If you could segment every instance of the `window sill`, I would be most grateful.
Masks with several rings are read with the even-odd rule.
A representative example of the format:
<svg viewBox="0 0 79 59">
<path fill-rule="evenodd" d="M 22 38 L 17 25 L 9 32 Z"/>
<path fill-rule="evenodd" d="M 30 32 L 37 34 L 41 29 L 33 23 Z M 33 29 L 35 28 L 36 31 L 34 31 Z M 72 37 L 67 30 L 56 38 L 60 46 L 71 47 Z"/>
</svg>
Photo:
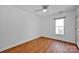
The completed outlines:
<svg viewBox="0 0 79 59">
<path fill-rule="evenodd" d="M 61 36 L 65 36 L 61 34 L 56 34 L 54 35 Z"/>
</svg>

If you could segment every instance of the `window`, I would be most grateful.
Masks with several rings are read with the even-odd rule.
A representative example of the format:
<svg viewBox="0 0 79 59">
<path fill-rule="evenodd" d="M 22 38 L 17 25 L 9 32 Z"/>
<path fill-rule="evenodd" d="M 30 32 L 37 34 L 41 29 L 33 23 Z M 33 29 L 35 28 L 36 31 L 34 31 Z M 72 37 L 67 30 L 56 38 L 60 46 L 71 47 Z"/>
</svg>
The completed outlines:
<svg viewBox="0 0 79 59">
<path fill-rule="evenodd" d="M 60 35 L 64 35 L 64 19 L 56 19 L 55 22 L 55 33 Z"/>
</svg>

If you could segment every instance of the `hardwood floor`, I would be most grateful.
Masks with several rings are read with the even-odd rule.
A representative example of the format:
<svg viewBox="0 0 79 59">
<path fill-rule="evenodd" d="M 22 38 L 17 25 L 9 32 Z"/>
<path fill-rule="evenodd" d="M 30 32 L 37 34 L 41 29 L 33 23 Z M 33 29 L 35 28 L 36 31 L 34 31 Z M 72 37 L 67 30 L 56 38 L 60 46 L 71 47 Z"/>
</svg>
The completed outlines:
<svg viewBox="0 0 79 59">
<path fill-rule="evenodd" d="M 79 51 L 79 50 L 75 44 L 62 41 L 52 39 L 44 37 L 40 37 L 40 38 L 35 39 L 31 41 L 24 43 L 15 47 L 8 49 L 4 51 L 1 52 L 4 53 L 54 53 L 52 52 L 57 53 L 78 53 Z"/>
</svg>

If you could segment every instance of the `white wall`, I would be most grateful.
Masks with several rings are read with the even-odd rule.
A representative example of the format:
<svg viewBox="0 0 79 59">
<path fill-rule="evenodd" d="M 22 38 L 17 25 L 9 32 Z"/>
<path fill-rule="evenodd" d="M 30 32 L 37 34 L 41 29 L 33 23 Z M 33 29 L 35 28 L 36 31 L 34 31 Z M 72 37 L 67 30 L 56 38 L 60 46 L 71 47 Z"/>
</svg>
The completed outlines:
<svg viewBox="0 0 79 59">
<path fill-rule="evenodd" d="M 30 40 L 35 38 L 39 36 L 40 32 L 39 25 L 40 27 L 40 22 L 39 24 L 40 20 L 39 22 L 39 17 L 37 17 L 37 16 L 30 13 L 26 11 L 26 12 L 15 7 L 11 6 L 0 6 L 0 51 L 4 50 L 5 49 L 10 48 L 19 44 L 23 44 L 22 43 Z"/>
<path fill-rule="evenodd" d="M 77 44 L 79 48 L 79 17 L 78 15 L 77 22 Z"/>
<path fill-rule="evenodd" d="M 42 36 L 44 36 L 57 39 L 70 42 L 75 43 L 75 15 L 74 17 L 75 13 L 73 12 L 67 12 L 69 13 L 65 13 L 58 15 L 53 15 L 49 17 L 42 17 L 41 21 L 42 19 L 41 24 L 42 22 L 41 27 L 43 29 L 42 32 Z M 62 17 L 65 16 L 68 18 L 65 18 L 65 35 L 61 36 L 63 35 L 56 35 L 55 32 L 55 23 L 54 18 Z"/>
<path fill-rule="evenodd" d="M 75 43 L 75 29 L 74 31 L 75 27 L 75 19 L 74 12 L 66 13 L 58 15 L 60 16 L 56 15 L 53 15 L 49 17 L 40 17 L 30 13 L 27 11 L 26 12 L 18 8 L 11 6 L 0 6 L 0 51 L 1 51 L 8 48 L 21 44 L 24 42 L 28 41 L 40 36 L 44 36 L 57 39 L 71 42 Z M 64 36 L 60 36 L 55 34 L 55 29 L 54 31 L 55 27 L 55 23 L 53 18 L 56 17 L 60 17 L 62 16 L 66 16 L 67 18 L 65 20 L 65 34 Z"/>
<path fill-rule="evenodd" d="M 77 44 L 79 48 L 79 8 L 78 6 L 77 15 Z"/>
</svg>

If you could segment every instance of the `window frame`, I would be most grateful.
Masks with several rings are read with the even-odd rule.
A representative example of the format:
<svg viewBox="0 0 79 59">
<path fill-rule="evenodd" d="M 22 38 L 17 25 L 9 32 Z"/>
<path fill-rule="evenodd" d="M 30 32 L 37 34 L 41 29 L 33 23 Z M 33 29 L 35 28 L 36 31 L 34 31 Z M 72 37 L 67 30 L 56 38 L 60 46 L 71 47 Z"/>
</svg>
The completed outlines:
<svg viewBox="0 0 79 59">
<path fill-rule="evenodd" d="M 58 18 L 56 19 L 55 20 L 55 34 L 58 35 L 65 35 L 65 19 L 63 18 Z M 56 26 L 56 21 L 59 20 L 60 20 L 63 19 L 63 25 L 61 26 Z M 57 28 L 56 30 L 57 27 L 62 28 L 63 28 L 63 33 L 57 33 Z"/>
</svg>

